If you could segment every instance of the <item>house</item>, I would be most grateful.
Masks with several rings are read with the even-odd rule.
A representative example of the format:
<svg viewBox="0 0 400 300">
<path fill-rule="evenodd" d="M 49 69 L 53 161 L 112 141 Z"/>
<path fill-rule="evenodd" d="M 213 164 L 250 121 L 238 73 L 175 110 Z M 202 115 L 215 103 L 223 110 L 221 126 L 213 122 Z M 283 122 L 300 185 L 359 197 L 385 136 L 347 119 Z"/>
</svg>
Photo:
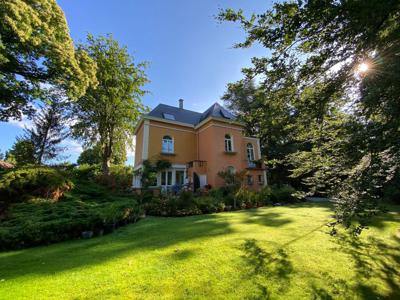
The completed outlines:
<svg viewBox="0 0 400 300">
<path fill-rule="evenodd" d="M 172 167 L 157 174 L 157 181 L 153 185 L 165 188 L 188 183 L 194 189 L 208 185 L 215 187 L 223 186 L 226 182 L 218 175 L 218 171 L 245 172 L 245 182 L 250 189 L 259 190 L 266 184 L 266 175 L 264 166 L 261 160 L 260 143 L 258 138 L 244 136 L 244 124 L 236 120 L 235 116 L 220 105 L 216 103 L 202 113 L 184 109 L 182 99 L 180 99 L 178 107 L 160 104 L 147 114 L 143 115 L 135 131 L 136 141 L 136 147 L 134 167 L 135 171 L 143 168 L 143 161 L 169 160 Z M 141 188 L 141 180 L 140 175 L 135 175 L 133 181 L 133 188 Z"/>
</svg>

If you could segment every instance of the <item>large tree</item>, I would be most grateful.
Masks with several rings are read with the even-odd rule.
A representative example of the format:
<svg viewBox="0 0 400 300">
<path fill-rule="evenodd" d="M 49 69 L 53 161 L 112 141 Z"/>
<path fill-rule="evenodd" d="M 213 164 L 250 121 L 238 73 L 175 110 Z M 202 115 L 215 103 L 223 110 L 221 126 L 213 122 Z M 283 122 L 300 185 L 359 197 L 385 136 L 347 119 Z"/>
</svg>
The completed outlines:
<svg viewBox="0 0 400 300">
<path fill-rule="evenodd" d="M 97 164 L 101 164 L 102 160 L 102 149 L 100 143 L 90 147 L 83 150 L 80 154 L 77 160 L 77 164 L 91 164 L 89 165 Z M 118 142 L 114 144 L 112 152 L 111 163 L 116 165 L 125 163 L 127 159 L 126 143 L 124 142 L 119 143 Z"/>
<path fill-rule="evenodd" d="M 361 218 L 369 213 L 385 186 L 397 181 L 399 170 L 399 141 L 400 79 L 399 75 L 400 57 L 400 2 L 396 0 L 370 0 L 366 1 L 354 0 L 315 0 L 277 2 L 271 10 L 246 19 L 242 11 L 224 10 L 218 17 L 222 20 L 239 22 L 247 34 L 246 40 L 236 46 L 248 47 L 257 42 L 270 50 L 271 56 L 253 58 L 253 67 L 243 70 L 247 78 L 261 78 L 260 85 L 262 90 L 290 108 L 292 120 L 285 128 L 291 128 L 290 133 L 300 147 L 287 157 L 293 176 L 301 176 L 315 187 L 325 182 L 330 183 L 331 193 L 338 199 L 337 215 L 340 222 L 350 224 L 350 219 Z M 262 112 L 260 118 L 266 115 Z"/>
<path fill-rule="evenodd" d="M 45 161 L 47 161 L 55 158 L 65 149 L 59 145 L 68 135 L 65 124 L 66 120 L 65 110 L 65 106 L 60 99 L 58 94 L 53 92 L 52 96 L 52 101 L 47 105 L 41 108 L 41 109 L 35 116 L 33 126 L 25 129 L 25 139 L 31 141 L 34 147 L 35 157 L 35 161 L 37 164 L 41 164 Z"/>
<path fill-rule="evenodd" d="M 89 84 L 95 82 L 95 65 L 88 55 L 81 49 L 75 49 L 70 36 L 66 20 L 63 12 L 55 0 L 1 0 L 0 6 L 0 120 L 4 121 L 12 118 L 19 119 L 23 113 L 29 115 L 34 112 L 32 101 L 42 97 L 48 86 L 58 87 L 65 90 L 70 98 L 75 98 L 84 94 Z"/>
<path fill-rule="evenodd" d="M 110 36 L 96 38 L 89 34 L 87 44 L 82 47 L 97 64 L 97 76 L 98 86 L 90 86 L 85 95 L 79 99 L 74 106 L 73 112 L 76 122 L 72 127 L 74 136 L 83 140 L 88 145 L 94 145 L 98 144 L 101 148 L 102 170 L 106 176 L 109 172 L 109 167 L 113 154 L 116 145 L 128 145 L 132 143 L 134 128 L 139 117 L 144 108 L 140 100 L 145 92 L 141 87 L 148 81 L 144 71 L 146 64 L 142 63 L 135 64 L 125 47 L 120 47 L 118 43 Z"/>
<path fill-rule="evenodd" d="M 17 166 L 21 166 L 29 164 L 35 164 L 36 160 L 35 159 L 35 149 L 33 143 L 29 140 L 22 137 L 18 137 L 10 150 L 6 152 L 6 161 L 17 165 Z"/>
</svg>

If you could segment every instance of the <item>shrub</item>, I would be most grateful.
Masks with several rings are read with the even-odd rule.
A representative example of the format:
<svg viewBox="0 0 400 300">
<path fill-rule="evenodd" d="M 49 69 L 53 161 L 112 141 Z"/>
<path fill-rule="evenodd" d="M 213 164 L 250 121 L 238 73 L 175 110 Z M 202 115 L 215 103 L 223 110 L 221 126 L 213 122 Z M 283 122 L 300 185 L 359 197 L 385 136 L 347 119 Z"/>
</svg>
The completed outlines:
<svg viewBox="0 0 400 300">
<path fill-rule="evenodd" d="M 126 190 L 132 186 L 133 174 L 133 168 L 129 166 L 119 165 L 110 165 L 109 175 L 106 176 L 102 175 L 97 175 L 96 181 L 114 190 Z"/>
<path fill-rule="evenodd" d="M 288 185 L 283 185 L 279 187 L 275 185 L 271 187 L 271 193 L 270 197 L 272 202 L 274 203 L 281 202 L 285 202 L 290 203 L 295 202 L 298 200 L 293 195 L 296 191 L 292 186 Z"/>
<path fill-rule="evenodd" d="M 82 180 L 94 180 L 100 173 L 100 167 L 99 165 L 81 164 L 73 169 L 72 171 L 72 175 L 75 179 Z"/>
<path fill-rule="evenodd" d="M 267 186 L 264 186 L 260 192 L 258 192 L 258 200 L 261 204 L 262 205 L 268 205 L 272 204 L 272 200 L 271 197 L 272 191 L 271 187 Z"/>
<path fill-rule="evenodd" d="M 121 165 L 111 165 L 109 171 L 109 175 L 106 176 L 102 175 L 100 165 L 95 165 L 83 164 L 78 166 L 72 170 L 72 177 L 77 180 L 94 181 L 110 188 L 114 190 L 126 190 L 132 186 L 133 174 L 133 168 L 129 166 Z"/>
<path fill-rule="evenodd" d="M 122 195 L 111 193 L 104 187 L 89 182 L 82 185 L 77 185 L 77 188 L 72 191 L 67 193 L 62 201 L 56 203 L 43 199 L 35 199 L 31 201 L 23 203 L 18 203 L 10 206 L 6 214 L 0 224 L 0 250 L 16 249 L 26 247 L 52 243 L 74 238 L 80 238 L 83 231 L 89 231 L 94 233 L 94 235 L 101 235 L 112 231 L 118 227 L 136 221 L 142 213 L 142 211 L 136 200 L 132 195 Z M 92 192 L 97 188 L 98 194 Z"/>
<path fill-rule="evenodd" d="M 266 198 L 265 200 L 264 198 L 265 192 L 257 192 L 243 188 L 240 188 L 235 194 L 234 196 L 236 201 L 236 208 L 250 208 L 259 207 L 263 205 L 267 204 Z"/>
<path fill-rule="evenodd" d="M 64 173 L 54 168 L 44 167 L 26 167 L 10 171 L 4 174 L 0 180 L 0 194 L 1 198 L 6 200 L 7 203 L 17 202 L 21 202 L 36 196 L 51 199 L 56 201 L 63 196 L 64 192 L 70 190 L 73 186 L 72 182 L 68 179 Z"/>
</svg>

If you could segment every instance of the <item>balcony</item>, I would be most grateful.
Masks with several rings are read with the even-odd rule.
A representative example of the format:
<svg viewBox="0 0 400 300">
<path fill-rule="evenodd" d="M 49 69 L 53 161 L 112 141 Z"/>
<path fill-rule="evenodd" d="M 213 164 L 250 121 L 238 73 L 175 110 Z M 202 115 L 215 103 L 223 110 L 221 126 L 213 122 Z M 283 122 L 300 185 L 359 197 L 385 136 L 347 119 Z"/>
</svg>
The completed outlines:
<svg viewBox="0 0 400 300">
<path fill-rule="evenodd" d="M 261 170 L 265 169 L 264 165 L 262 161 L 247 161 L 247 169 L 257 169 Z"/>
<path fill-rule="evenodd" d="M 199 168 L 206 167 L 207 165 L 207 161 L 199 160 L 194 160 L 192 161 L 187 163 L 187 167 L 188 169 L 191 168 Z"/>
</svg>

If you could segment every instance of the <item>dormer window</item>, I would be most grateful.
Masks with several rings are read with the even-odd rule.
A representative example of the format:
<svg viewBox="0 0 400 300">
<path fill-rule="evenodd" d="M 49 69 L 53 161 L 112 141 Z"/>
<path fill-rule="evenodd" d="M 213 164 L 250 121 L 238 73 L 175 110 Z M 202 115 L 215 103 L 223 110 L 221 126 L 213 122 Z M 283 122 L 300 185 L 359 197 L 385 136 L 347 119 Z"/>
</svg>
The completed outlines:
<svg viewBox="0 0 400 300">
<path fill-rule="evenodd" d="M 231 135 L 227 134 L 225 136 L 225 152 L 233 152 L 233 144 Z"/>
<path fill-rule="evenodd" d="M 163 113 L 163 115 L 164 119 L 171 120 L 175 120 L 175 116 L 171 114 L 165 113 Z"/>
<path fill-rule="evenodd" d="M 173 139 L 169 136 L 164 136 L 162 140 L 162 152 L 165 153 L 174 153 L 174 144 Z"/>
</svg>

